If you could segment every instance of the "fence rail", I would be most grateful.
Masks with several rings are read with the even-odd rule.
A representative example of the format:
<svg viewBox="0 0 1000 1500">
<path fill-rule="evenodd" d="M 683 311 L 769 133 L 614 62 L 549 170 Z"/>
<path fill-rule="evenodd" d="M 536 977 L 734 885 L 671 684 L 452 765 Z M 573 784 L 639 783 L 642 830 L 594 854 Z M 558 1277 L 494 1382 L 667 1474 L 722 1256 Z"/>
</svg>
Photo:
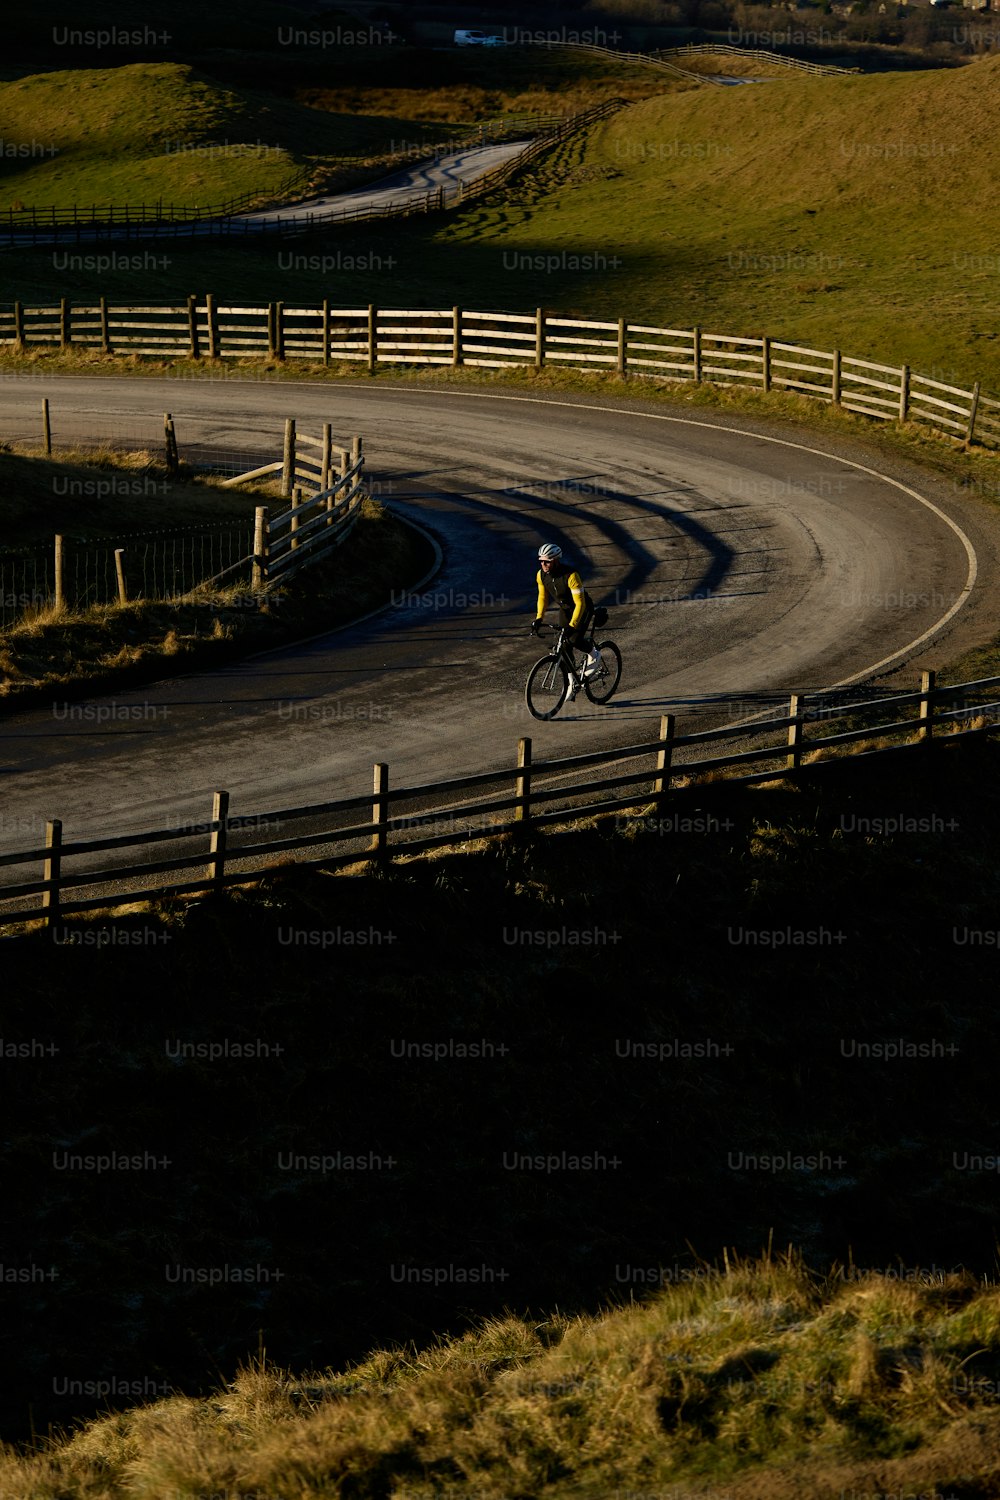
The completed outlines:
<svg viewBox="0 0 1000 1500">
<path fill-rule="evenodd" d="M 12 207 L 0 212 L 0 223 L 9 233 L 32 228 L 91 227 L 98 225 L 138 226 L 163 224 L 177 221 L 188 222 L 229 216 L 246 210 L 257 204 L 266 196 L 280 200 L 305 188 L 311 175 L 310 170 L 304 169 L 287 178 L 267 195 L 258 190 L 251 190 L 216 205 L 206 206 L 165 204 L 161 198 L 156 204 L 108 204 L 74 205 L 59 207 L 55 205 Z"/>
<path fill-rule="evenodd" d="M 919 690 L 863 703 L 840 703 L 821 694 L 792 696 L 785 716 L 677 735 L 673 716 L 663 716 L 656 740 L 540 762 L 533 761 L 531 739 L 520 739 L 514 766 L 414 786 L 392 787 L 387 764 L 375 764 L 372 792 L 323 803 L 230 817 L 228 791 L 215 792 L 211 816 L 201 823 L 97 839 L 63 841 L 61 819 L 49 820 L 44 846 L 0 855 L 0 867 L 35 866 L 35 875 L 0 887 L 0 927 L 39 919 L 48 924 L 62 916 L 144 899 L 212 891 L 257 880 L 275 865 L 268 856 L 306 853 L 304 862 L 334 868 L 536 827 L 544 828 L 591 815 L 654 806 L 661 809 L 677 782 L 735 768 L 738 783 L 753 784 L 801 775 L 809 757 L 850 745 L 869 744 L 868 754 L 915 753 L 939 740 L 950 745 L 965 739 L 956 730 L 991 732 L 1000 724 L 1000 676 L 938 688 L 933 673 L 924 672 Z M 724 745 L 729 741 L 741 747 L 697 759 L 697 747 Z M 102 855 L 131 850 L 135 857 L 100 865 Z M 837 723 L 847 728 L 807 735 L 810 724 L 827 731 Z M 162 845 L 181 852 L 151 858 Z M 460 796 L 471 791 L 487 794 L 478 800 Z"/>
<path fill-rule="evenodd" d="M 0 308 L 0 349 L 101 348 L 104 352 L 196 358 L 261 358 L 361 365 L 371 372 L 384 365 L 415 364 L 494 369 L 559 367 L 609 371 L 617 374 L 785 391 L 837 404 L 870 418 L 919 422 L 961 442 L 1000 448 L 1000 395 L 951 385 L 912 370 L 771 338 L 711 333 L 700 328 L 674 329 L 627 321 L 567 319 L 537 309 L 533 314 L 449 309 L 343 308 L 272 303 L 249 307 L 221 304 L 210 294 L 188 297 L 185 303 L 154 305 L 86 304 L 30 305 L 19 302 Z"/>
<path fill-rule="evenodd" d="M 860 72 L 860 68 L 846 68 L 832 64 L 819 64 L 764 49 L 752 49 L 721 43 L 706 43 L 702 44 L 687 44 L 676 48 L 660 49 L 656 55 L 660 57 L 669 56 L 675 57 L 695 55 L 720 55 L 747 58 L 760 62 L 767 62 L 817 75 L 832 76 L 855 74 Z"/>
</svg>

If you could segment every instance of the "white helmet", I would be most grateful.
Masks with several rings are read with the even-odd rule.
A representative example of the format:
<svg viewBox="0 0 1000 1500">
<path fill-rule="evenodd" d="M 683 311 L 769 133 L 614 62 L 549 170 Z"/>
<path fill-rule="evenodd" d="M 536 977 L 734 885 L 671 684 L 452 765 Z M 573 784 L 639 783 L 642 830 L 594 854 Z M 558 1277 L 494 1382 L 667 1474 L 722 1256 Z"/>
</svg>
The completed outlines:
<svg viewBox="0 0 1000 1500">
<path fill-rule="evenodd" d="M 558 545 L 552 544 L 544 544 L 539 548 L 538 555 L 538 561 L 546 560 L 555 561 L 562 557 L 562 550 Z"/>
</svg>

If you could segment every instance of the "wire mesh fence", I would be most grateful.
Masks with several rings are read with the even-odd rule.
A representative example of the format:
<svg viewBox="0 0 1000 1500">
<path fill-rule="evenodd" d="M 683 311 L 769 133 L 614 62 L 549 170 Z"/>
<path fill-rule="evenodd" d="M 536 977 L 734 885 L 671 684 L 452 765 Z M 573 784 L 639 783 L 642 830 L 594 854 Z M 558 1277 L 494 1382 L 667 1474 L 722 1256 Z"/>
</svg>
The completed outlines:
<svg viewBox="0 0 1000 1500">
<path fill-rule="evenodd" d="M 123 551 L 123 569 L 128 597 L 167 600 L 184 596 L 199 585 L 226 573 L 226 586 L 249 581 L 253 548 L 253 526 L 218 522 L 132 534 L 112 539 L 64 539 L 62 570 L 62 592 L 66 607 L 72 611 L 119 601 L 116 551 Z M 56 599 L 54 548 L 0 549 L 0 626 L 6 628 L 54 606 Z M 245 571 L 236 566 L 245 561 Z"/>
</svg>

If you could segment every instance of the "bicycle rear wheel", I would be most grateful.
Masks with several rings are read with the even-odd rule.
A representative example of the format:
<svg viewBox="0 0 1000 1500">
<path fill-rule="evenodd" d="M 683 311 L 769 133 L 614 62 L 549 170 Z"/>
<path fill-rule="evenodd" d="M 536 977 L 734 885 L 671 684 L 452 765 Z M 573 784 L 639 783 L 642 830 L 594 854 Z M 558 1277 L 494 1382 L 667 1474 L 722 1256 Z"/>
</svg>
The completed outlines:
<svg viewBox="0 0 1000 1500">
<path fill-rule="evenodd" d="M 601 656 L 601 666 L 598 673 L 591 679 L 584 679 L 584 686 L 588 699 L 597 704 L 604 704 L 609 700 L 619 685 L 622 669 L 622 657 L 619 649 L 613 641 L 607 640 L 595 644 Z"/>
<path fill-rule="evenodd" d="M 538 660 L 530 671 L 526 682 L 525 693 L 526 704 L 533 717 L 542 720 L 551 719 L 557 714 L 566 698 L 569 686 L 566 670 L 559 657 L 550 655 Z"/>
</svg>

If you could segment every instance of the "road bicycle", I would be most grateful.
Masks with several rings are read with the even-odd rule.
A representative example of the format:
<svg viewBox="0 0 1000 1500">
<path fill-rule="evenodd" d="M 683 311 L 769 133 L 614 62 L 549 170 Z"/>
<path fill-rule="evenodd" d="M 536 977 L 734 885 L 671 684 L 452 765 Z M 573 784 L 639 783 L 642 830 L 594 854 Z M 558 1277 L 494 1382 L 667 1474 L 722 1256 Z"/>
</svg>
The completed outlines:
<svg viewBox="0 0 1000 1500">
<path fill-rule="evenodd" d="M 526 704 L 533 717 L 542 720 L 552 719 L 559 711 L 569 694 L 571 702 L 581 686 L 592 703 L 599 704 L 607 703 L 619 685 L 622 669 L 622 657 L 617 644 L 611 640 L 595 641 L 595 629 L 607 622 L 607 610 L 597 609 L 586 640 L 587 652 L 599 651 L 599 666 L 592 676 L 582 676 L 584 668 L 577 665 L 573 651 L 566 643 L 566 628 L 560 629 L 556 643 L 551 652 L 537 661 L 528 674 L 525 689 Z M 551 629 L 544 624 L 538 627 L 539 631 Z"/>
</svg>

